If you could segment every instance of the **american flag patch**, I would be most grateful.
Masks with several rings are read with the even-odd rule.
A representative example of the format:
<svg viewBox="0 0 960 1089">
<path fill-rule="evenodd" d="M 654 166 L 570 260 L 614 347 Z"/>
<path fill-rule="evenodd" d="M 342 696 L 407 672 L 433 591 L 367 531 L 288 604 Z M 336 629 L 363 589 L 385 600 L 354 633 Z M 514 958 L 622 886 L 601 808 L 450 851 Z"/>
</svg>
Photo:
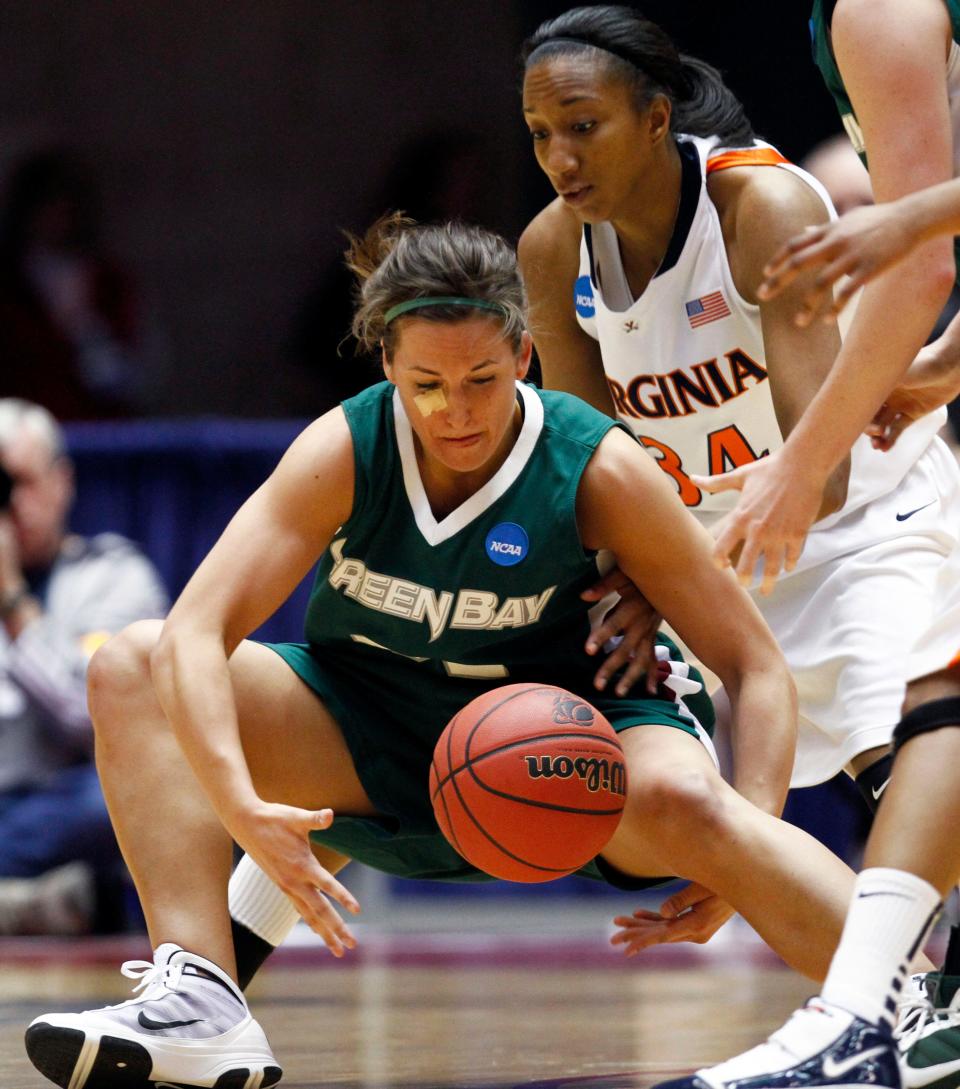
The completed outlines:
<svg viewBox="0 0 960 1089">
<path fill-rule="evenodd" d="M 722 292 L 718 290 L 685 303 L 686 314 L 691 327 L 695 328 L 730 315 L 730 311 Z"/>
</svg>

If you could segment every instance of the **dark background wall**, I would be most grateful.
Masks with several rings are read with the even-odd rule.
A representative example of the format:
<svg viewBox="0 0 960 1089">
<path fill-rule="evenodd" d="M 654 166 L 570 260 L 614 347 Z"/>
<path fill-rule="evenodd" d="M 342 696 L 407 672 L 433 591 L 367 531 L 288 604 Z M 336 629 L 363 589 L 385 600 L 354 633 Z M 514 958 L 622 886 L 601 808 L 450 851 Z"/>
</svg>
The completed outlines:
<svg viewBox="0 0 960 1089">
<path fill-rule="evenodd" d="M 343 226 L 357 230 L 386 207 L 421 203 L 478 218 L 513 238 L 550 193 L 534 167 L 519 112 L 516 55 L 524 34 L 568 5 L 534 0 L 362 0 L 350 3 L 291 0 L 9 0 L 0 9 L 0 172 L 40 145 L 69 145 L 91 163 L 102 189 L 107 244 L 135 278 L 150 332 L 140 408 L 152 414 L 306 415 L 317 408 L 315 361 L 343 370 L 326 341 L 309 366 L 290 361 L 295 330 L 303 324 L 304 299 L 334 345 L 346 328 L 345 282 L 334 274 Z M 795 158 L 839 125 L 809 58 L 806 2 L 712 4 L 695 0 L 652 0 L 641 9 L 671 32 L 681 46 L 722 67 L 762 133 Z"/>
</svg>

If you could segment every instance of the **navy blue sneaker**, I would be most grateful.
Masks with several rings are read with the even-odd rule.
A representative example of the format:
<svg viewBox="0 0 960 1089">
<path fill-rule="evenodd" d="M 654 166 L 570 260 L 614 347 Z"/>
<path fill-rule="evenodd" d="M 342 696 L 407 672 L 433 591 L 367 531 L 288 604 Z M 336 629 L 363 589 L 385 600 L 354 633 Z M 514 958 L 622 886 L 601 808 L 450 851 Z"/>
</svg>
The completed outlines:
<svg viewBox="0 0 960 1089">
<path fill-rule="evenodd" d="M 869 1086 L 873 1089 L 902 1089 L 897 1048 L 891 1032 L 885 1025 L 873 1025 L 816 997 L 795 1013 L 785 1025 L 770 1036 L 766 1042 L 716 1066 L 699 1070 L 689 1077 L 660 1083 L 652 1089 L 777 1089 L 829 1087 L 839 1089 Z"/>
</svg>

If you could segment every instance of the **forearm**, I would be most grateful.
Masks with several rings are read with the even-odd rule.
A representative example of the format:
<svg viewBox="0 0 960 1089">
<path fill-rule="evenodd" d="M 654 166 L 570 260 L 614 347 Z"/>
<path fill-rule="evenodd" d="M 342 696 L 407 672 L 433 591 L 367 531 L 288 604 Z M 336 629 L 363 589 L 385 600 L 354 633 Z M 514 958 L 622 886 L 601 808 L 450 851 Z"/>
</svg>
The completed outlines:
<svg viewBox="0 0 960 1089">
<path fill-rule="evenodd" d="M 180 632 L 163 632 L 151 659 L 151 671 L 158 699 L 176 734 L 178 741 L 200 784 L 221 820 L 229 828 L 232 816 L 241 809 L 256 805 L 258 800 L 242 748 L 236 709 L 226 653 L 222 642 L 212 635 Z"/>
<path fill-rule="evenodd" d="M 805 472 L 825 481 L 841 462 L 905 372 L 930 333 L 949 291 L 949 280 L 925 260 L 919 266 L 905 265 L 865 288 L 851 326 L 832 369 L 787 440 L 784 447 L 794 464 L 803 466 Z M 909 288 L 909 301 L 903 296 Z"/>
<path fill-rule="evenodd" d="M 960 179 L 952 179 L 907 196 L 898 201 L 896 207 L 909 223 L 909 233 L 918 243 L 931 240 L 941 234 L 953 236 L 960 235 Z"/>
<path fill-rule="evenodd" d="M 766 812 L 779 816 L 785 801 L 792 772 L 796 742 L 797 716 L 795 691 L 789 675 L 784 668 L 779 666 L 769 669 L 750 669 L 739 685 L 725 685 L 733 716 L 732 747 L 734 763 L 733 786 L 741 795 Z"/>
</svg>

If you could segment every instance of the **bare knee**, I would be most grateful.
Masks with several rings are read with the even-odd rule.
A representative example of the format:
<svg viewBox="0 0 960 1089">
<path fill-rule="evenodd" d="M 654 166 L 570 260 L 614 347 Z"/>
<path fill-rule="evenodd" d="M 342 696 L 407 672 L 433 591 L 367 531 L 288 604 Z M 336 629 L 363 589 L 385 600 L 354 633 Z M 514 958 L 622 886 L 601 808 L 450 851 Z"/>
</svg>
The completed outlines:
<svg viewBox="0 0 960 1089">
<path fill-rule="evenodd" d="M 115 718 L 114 712 L 121 711 L 152 693 L 152 684 L 150 676 L 150 652 L 158 637 L 162 625 L 161 621 L 148 620 L 134 623 L 113 637 L 96 651 L 88 665 L 87 680 L 88 701 L 97 736 L 100 740 Z"/>
<path fill-rule="evenodd" d="M 729 789 L 713 768 L 671 764 L 651 772 L 649 768 L 635 777 L 629 789 L 625 815 L 626 820 L 641 824 L 661 843 L 718 843 L 730 822 Z"/>
</svg>

